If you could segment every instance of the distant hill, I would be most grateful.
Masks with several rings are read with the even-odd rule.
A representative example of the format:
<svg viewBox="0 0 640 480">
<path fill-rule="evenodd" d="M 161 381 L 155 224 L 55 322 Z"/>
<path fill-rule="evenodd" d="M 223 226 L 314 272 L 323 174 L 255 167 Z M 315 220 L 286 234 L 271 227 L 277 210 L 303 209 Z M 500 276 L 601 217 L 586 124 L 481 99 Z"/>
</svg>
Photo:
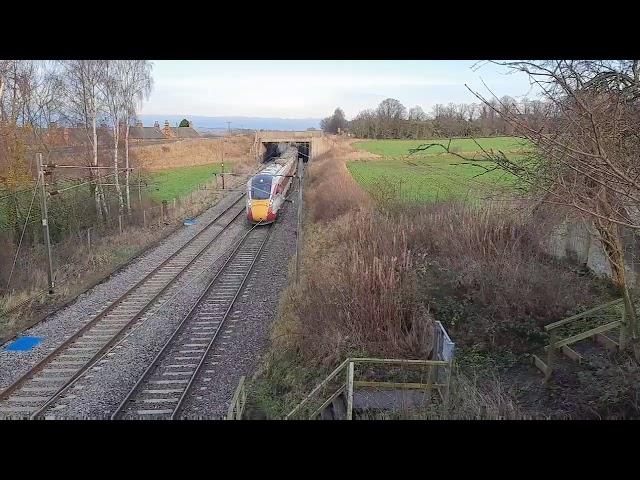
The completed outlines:
<svg viewBox="0 0 640 480">
<path fill-rule="evenodd" d="M 172 126 L 176 126 L 184 117 L 194 123 L 195 128 L 201 132 L 205 133 L 209 131 L 227 130 L 227 122 L 231 122 L 230 128 L 235 129 L 242 128 L 256 130 L 288 130 L 301 131 L 310 128 L 319 128 L 320 118 L 291 119 L 283 118 L 267 118 L 253 117 L 231 116 L 226 117 L 220 116 L 213 117 L 203 116 L 175 115 L 162 115 L 142 114 L 138 116 L 140 121 L 146 126 L 152 126 L 157 120 L 162 128 L 166 119 Z"/>
</svg>

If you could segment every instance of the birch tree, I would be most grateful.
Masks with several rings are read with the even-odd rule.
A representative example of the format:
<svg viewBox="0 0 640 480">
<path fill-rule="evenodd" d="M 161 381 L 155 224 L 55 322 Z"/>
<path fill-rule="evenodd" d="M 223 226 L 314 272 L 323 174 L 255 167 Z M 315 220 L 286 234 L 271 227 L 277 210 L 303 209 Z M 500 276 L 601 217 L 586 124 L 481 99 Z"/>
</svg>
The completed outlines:
<svg viewBox="0 0 640 480">
<path fill-rule="evenodd" d="M 109 60 L 104 62 L 104 75 L 100 84 L 100 89 L 102 101 L 104 102 L 106 113 L 112 128 L 113 138 L 113 172 L 114 184 L 118 200 L 118 205 L 119 213 L 122 214 L 124 210 L 124 200 L 120 184 L 119 173 L 119 144 L 121 131 L 120 127 L 127 115 L 126 108 L 126 104 L 123 92 L 123 79 L 126 68 L 126 62 L 117 60 Z"/>
<path fill-rule="evenodd" d="M 100 60 L 70 60 L 63 61 L 65 88 L 65 96 L 68 114 L 74 121 L 78 120 L 83 126 L 92 150 L 92 158 L 91 165 L 98 167 L 98 147 L 97 126 L 98 118 L 102 109 L 100 91 L 100 87 L 103 81 L 105 61 Z M 98 217 L 107 216 L 108 208 L 98 169 L 91 169 L 93 195 L 94 193 L 96 213 Z"/>
<path fill-rule="evenodd" d="M 124 104 L 125 120 L 125 140 L 124 144 L 125 166 L 125 192 L 127 213 L 131 215 L 130 186 L 129 136 L 130 123 L 136 118 L 137 110 L 141 105 L 144 100 L 148 99 L 153 86 L 152 69 L 152 63 L 145 60 L 129 60 L 124 62 L 122 73 L 122 92 Z"/>
<path fill-rule="evenodd" d="M 613 282 L 624 298 L 634 347 L 639 347 L 635 310 L 630 297 L 621 232 L 622 228 L 640 230 L 640 108 L 640 61 L 555 60 L 538 61 L 496 62 L 512 70 L 527 74 L 532 84 L 538 87 L 541 96 L 547 103 L 545 122 L 532 123 L 509 98 L 499 99 L 491 90 L 491 100 L 472 90 L 479 99 L 503 121 L 513 128 L 515 134 L 529 141 L 535 148 L 526 158 L 511 158 L 502 152 L 484 151 L 484 159 L 470 162 L 487 172 L 499 169 L 508 172 L 516 178 L 523 193 L 534 197 L 547 204 L 570 209 L 594 226 L 611 269 Z M 437 148 L 436 144 L 426 144 L 415 151 Z M 465 157 L 445 147 L 447 151 L 468 161 Z"/>
</svg>

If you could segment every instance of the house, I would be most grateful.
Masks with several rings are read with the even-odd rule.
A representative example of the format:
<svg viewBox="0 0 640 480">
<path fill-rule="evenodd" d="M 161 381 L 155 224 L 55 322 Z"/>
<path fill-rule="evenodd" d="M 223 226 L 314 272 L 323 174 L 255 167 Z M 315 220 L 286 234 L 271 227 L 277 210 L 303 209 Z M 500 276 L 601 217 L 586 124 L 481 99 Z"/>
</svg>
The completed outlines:
<svg viewBox="0 0 640 480">
<path fill-rule="evenodd" d="M 191 121 L 188 127 L 171 127 L 166 119 L 164 125 L 162 132 L 166 138 L 173 138 L 177 139 L 190 138 L 199 138 L 200 134 L 193 128 L 192 122 Z"/>
<path fill-rule="evenodd" d="M 158 122 L 155 123 L 154 127 L 144 127 L 142 122 L 136 122 L 135 126 L 129 128 L 129 139 L 133 141 L 152 140 L 161 140 L 166 138 L 164 134 L 160 128 Z"/>
<path fill-rule="evenodd" d="M 76 124 L 71 127 L 61 126 L 56 122 L 51 122 L 47 129 L 35 129 L 31 126 L 21 127 L 21 130 L 25 136 L 24 137 L 28 145 L 38 145 L 41 143 L 53 148 L 60 147 L 77 147 L 89 145 L 91 140 L 90 136 L 91 132 L 86 128 L 84 124 Z M 111 145 L 113 141 L 113 136 L 109 127 L 102 125 L 97 127 L 97 138 L 99 146 Z"/>
</svg>

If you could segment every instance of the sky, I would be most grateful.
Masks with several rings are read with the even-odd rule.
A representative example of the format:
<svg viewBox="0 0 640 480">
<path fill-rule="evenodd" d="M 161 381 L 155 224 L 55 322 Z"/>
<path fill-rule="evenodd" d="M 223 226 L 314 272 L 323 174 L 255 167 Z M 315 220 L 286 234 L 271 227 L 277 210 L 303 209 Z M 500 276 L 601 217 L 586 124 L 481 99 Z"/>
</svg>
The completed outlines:
<svg viewBox="0 0 640 480">
<path fill-rule="evenodd" d="M 339 106 L 343 109 L 347 118 L 351 119 L 361 110 L 375 107 L 383 100 L 390 97 L 397 99 L 408 108 L 418 104 L 428 113 L 436 103 L 478 102 L 464 84 L 484 95 L 489 94 L 483 82 L 498 96 L 508 95 L 517 98 L 526 95 L 532 96 L 528 79 L 523 74 L 509 73 L 502 67 L 485 62 L 474 71 L 477 61 L 416 60 L 332 61 L 324 60 L 296 61 L 238 60 L 234 61 L 182 60 L 153 61 L 154 90 L 140 113 L 214 116 L 241 116 L 295 118 L 320 118 L 328 116 Z"/>
</svg>

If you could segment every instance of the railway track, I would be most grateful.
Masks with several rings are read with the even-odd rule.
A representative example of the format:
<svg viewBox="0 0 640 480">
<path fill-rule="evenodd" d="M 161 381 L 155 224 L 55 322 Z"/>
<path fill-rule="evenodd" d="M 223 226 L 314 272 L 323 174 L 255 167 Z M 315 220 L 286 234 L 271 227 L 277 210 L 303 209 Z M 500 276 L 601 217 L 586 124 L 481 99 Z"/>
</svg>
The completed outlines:
<svg viewBox="0 0 640 480">
<path fill-rule="evenodd" d="M 183 279 L 195 270 L 196 261 L 213 261 L 219 253 L 208 248 L 244 211 L 244 193 L 212 220 L 198 233 L 158 266 L 88 322 L 79 330 L 0 394 L 0 418 L 35 418 L 121 338 L 125 331 L 152 312 L 154 306 L 160 305 L 164 298 L 172 295 Z"/>
<path fill-rule="evenodd" d="M 268 239 L 272 226 L 256 225 L 245 234 L 196 303 L 183 319 L 167 342 L 113 414 L 112 419 L 136 418 L 175 419 L 180 415 L 182 405 L 191 392 L 192 388 L 203 369 L 208 355 L 229 315 Z"/>
</svg>

